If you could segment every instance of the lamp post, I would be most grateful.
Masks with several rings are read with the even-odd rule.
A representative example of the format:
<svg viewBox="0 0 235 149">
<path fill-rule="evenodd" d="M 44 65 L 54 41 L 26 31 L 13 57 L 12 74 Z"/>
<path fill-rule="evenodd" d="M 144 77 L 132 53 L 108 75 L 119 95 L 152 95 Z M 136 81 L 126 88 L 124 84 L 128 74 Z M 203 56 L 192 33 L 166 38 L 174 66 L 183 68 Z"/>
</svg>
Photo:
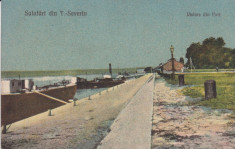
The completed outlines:
<svg viewBox="0 0 235 149">
<path fill-rule="evenodd" d="M 174 62 L 174 55 L 173 57 L 174 49 L 174 48 L 171 44 L 170 50 L 171 54 L 172 66 L 172 79 L 176 78 L 175 77 L 175 73 Z"/>
</svg>

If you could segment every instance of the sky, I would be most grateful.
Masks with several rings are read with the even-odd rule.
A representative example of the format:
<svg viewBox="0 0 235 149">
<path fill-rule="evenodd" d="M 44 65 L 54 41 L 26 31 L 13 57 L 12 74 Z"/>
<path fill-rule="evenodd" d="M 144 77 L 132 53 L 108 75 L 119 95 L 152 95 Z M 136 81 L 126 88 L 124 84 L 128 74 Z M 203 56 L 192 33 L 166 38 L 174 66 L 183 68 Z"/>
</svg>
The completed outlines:
<svg viewBox="0 0 235 149">
<path fill-rule="evenodd" d="M 8 71 L 19 70 L 23 71 L 30 70 L 57 70 L 80 69 L 91 69 L 108 68 L 108 64 L 111 63 L 113 68 L 122 68 L 152 66 L 157 66 L 161 63 L 166 62 L 170 57 L 170 46 L 174 45 L 174 57 L 178 59 L 185 56 L 186 50 L 192 42 L 200 42 L 209 37 L 223 37 L 226 43 L 225 47 L 235 48 L 235 42 L 234 38 L 235 32 L 235 0 L 146 0 L 69 0 L 2 0 L 2 51 L 1 55 L 2 65 L 2 71 Z M 82 11 L 87 12 L 87 16 L 61 16 L 59 11 L 65 11 L 78 12 Z M 213 12 L 220 13 L 220 16 L 202 16 L 198 17 L 194 16 L 187 16 L 187 12 L 204 14 L 202 13 L 206 12 L 210 14 Z M 25 16 L 25 10 L 30 11 L 46 11 L 46 16 Z M 57 16 L 48 16 L 49 11 L 57 12 Z"/>
</svg>

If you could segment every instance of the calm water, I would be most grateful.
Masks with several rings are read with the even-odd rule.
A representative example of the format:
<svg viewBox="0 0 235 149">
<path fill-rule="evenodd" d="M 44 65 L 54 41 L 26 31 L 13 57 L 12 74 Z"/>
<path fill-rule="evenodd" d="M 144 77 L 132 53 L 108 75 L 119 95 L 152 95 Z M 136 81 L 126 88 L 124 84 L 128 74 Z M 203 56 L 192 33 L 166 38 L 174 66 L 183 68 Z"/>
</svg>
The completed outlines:
<svg viewBox="0 0 235 149">
<path fill-rule="evenodd" d="M 107 88 L 99 88 L 95 89 L 78 89 L 75 95 L 75 98 L 80 99 L 87 97 L 90 95 L 92 95 L 100 92 L 101 91 L 105 90 Z"/>
</svg>

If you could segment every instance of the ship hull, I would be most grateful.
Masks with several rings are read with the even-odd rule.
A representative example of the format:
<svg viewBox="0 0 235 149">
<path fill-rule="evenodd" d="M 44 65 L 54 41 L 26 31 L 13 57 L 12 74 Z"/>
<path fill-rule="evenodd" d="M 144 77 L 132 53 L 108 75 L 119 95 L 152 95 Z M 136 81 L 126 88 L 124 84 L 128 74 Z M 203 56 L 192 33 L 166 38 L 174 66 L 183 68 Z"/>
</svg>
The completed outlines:
<svg viewBox="0 0 235 149">
<path fill-rule="evenodd" d="M 53 100 L 47 97 L 33 92 L 28 92 L 30 93 L 14 94 L 9 94 L 1 95 L 1 125 L 7 125 L 15 122 L 32 116 L 46 111 L 49 109 L 51 109 L 64 105 L 63 103 Z M 70 85 L 70 86 L 55 88 L 41 91 L 39 92 L 67 102 L 69 99 L 73 99 L 77 89 L 76 85 Z"/>
<path fill-rule="evenodd" d="M 86 81 L 88 82 L 77 82 L 77 88 L 80 89 L 86 89 L 101 88 L 106 88 L 111 87 L 124 83 L 124 81 L 120 81 L 106 82 L 92 82 Z"/>
</svg>

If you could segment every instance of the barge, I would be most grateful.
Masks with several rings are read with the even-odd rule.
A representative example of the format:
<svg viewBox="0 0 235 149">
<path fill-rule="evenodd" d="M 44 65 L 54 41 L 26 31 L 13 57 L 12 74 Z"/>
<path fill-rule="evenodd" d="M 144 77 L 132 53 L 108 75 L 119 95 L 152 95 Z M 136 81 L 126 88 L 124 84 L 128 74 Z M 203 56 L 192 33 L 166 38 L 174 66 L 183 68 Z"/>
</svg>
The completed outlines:
<svg viewBox="0 0 235 149">
<path fill-rule="evenodd" d="M 83 78 L 77 77 L 77 88 L 80 89 L 87 89 L 102 88 L 106 88 L 111 87 L 124 83 L 126 79 L 122 76 L 123 77 L 119 77 L 119 79 L 115 78 L 117 79 L 112 78 L 112 71 L 111 62 L 109 65 L 109 71 L 110 75 L 106 75 L 102 76 L 105 78 L 96 78 L 90 81 L 87 81 L 89 80 Z"/>
<path fill-rule="evenodd" d="M 67 103 L 69 99 L 73 99 L 75 95 L 77 88 L 76 84 L 75 83 L 71 83 L 64 81 L 64 83 L 63 84 L 59 84 L 49 85 L 42 87 L 38 87 L 34 86 L 32 81 L 18 80 L 7 80 L 9 85 L 6 85 L 6 82 L 1 84 L 5 85 L 7 86 L 1 86 L 5 88 L 8 86 L 10 93 L 2 94 L 1 97 L 1 125 L 7 125 L 18 121 L 35 115 L 46 111 L 49 109 L 52 109 L 63 105 Z"/>
<path fill-rule="evenodd" d="M 111 78 L 104 78 L 100 79 L 96 78 L 90 81 L 86 81 L 88 80 L 83 78 L 77 77 L 77 88 L 80 89 L 87 89 L 102 88 L 106 88 L 111 87 L 124 83 L 124 79 L 120 80 L 115 80 Z"/>
</svg>

